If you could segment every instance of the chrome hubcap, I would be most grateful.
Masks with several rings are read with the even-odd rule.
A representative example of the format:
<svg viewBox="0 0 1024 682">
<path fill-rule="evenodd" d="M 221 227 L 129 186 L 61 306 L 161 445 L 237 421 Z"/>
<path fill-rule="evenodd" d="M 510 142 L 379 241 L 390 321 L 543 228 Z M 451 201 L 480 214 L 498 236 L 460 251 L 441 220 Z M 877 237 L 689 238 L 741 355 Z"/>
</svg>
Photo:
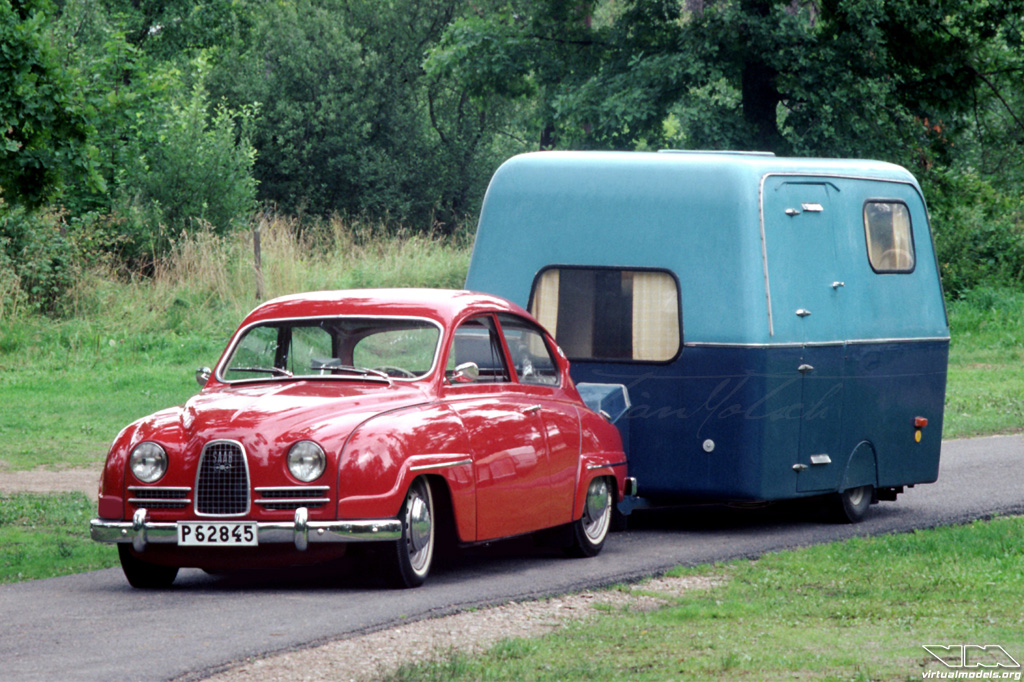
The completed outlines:
<svg viewBox="0 0 1024 682">
<path fill-rule="evenodd" d="M 610 495 L 608 485 L 605 479 L 595 479 L 588 488 L 583 520 L 583 527 L 586 534 L 592 542 L 597 543 L 603 538 L 607 531 L 611 516 Z"/>
<path fill-rule="evenodd" d="M 421 483 L 415 485 L 409 493 L 406 505 L 405 523 L 406 527 L 406 543 L 412 568 L 418 573 L 424 571 L 429 565 L 431 560 L 433 532 L 429 492 Z"/>
</svg>

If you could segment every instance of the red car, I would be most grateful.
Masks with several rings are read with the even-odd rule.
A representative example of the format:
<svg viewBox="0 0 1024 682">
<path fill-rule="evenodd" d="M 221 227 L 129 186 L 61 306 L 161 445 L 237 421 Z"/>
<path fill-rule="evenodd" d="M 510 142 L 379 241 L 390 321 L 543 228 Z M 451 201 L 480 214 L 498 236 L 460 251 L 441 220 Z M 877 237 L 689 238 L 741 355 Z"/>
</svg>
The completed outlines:
<svg viewBox="0 0 1024 682">
<path fill-rule="evenodd" d="M 133 423 L 118 435 L 109 453 L 100 486 L 98 518 L 90 523 L 93 540 L 117 544 L 122 568 L 132 587 L 168 587 L 182 566 L 216 570 L 296 565 L 339 557 L 351 543 L 375 543 L 391 584 L 412 587 L 424 582 L 445 531 L 456 541 L 471 544 L 565 525 L 569 552 L 588 557 L 600 552 L 609 529 L 613 505 L 623 497 L 627 464 L 618 430 L 603 416 L 586 407 L 568 375 L 569 362 L 550 336 L 521 308 L 500 298 L 464 291 L 398 289 L 307 293 L 274 299 L 253 310 L 234 334 L 215 370 L 196 373 L 204 389 L 182 406 L 161 411 Z"/>
</svg>

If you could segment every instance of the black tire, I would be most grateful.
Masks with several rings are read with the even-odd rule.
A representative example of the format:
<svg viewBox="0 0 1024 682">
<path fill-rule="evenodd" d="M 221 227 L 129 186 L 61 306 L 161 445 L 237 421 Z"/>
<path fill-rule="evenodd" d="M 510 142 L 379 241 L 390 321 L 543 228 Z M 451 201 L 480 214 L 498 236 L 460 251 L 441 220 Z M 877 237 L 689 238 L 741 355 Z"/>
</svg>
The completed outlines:
<svg viewBox="0 0 1024 682">
<path fill-rule="evenodd" d="M 571 544 L 566 550 L 567 555 L 579 557 L 592 557 L 598 554 L 602 549 L 611 526 L 613 503 L 611 487 L 605 477 L 592 480 L 588 487 L 582 517 L 571 524 L 572 537 Z"/>
<path fill-rule="evenodd" d="M 833 521 L 839 523 L 857 523 L 863 519 L 872 501 L 874 492 L 872 486 L 867 485 L 847 489 L 830 497 L 829 504 L 829 512 Z"/>
<path fill-rule="evenodd" d="M 432 564 L 435 547 L 436 529 L 433 499 L 430 486 L 424 479 L 420 478 L 413 482 L 408 491 L 399 513 L 402 524 L 402 537 L 384 552 L 384 570 L 389 584 L 396 588 L 409 588 L 421 586 L 429 573 Z"/>
<path fill-rule="evenodd" d="M 131 545 L 124 543 L 118 543 L 119 558 L 123 572 L 131 587 L 139 589 L 159 589 L 171 587 L 179 571 L 178 567 L 154 564 L 143 561 L 133 554 L 131 550 Z"/>
</svg>

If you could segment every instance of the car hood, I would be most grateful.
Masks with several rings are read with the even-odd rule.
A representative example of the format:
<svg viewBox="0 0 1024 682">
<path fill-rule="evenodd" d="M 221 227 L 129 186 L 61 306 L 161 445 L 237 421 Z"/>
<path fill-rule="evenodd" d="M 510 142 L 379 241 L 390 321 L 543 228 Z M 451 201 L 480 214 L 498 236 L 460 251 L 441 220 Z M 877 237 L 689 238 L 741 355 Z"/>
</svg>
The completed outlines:
<svg viewBox="0 0 1024 682">
<path fill-rule="evenodd" d="M 396 383 L 389 385 L 374 383 L 330 380 L 326 381 L 286 381 L 216 387 L 194 396 L 182 406 L 154 414 L 142 424 L 136 440 L 148 439 L 177 442 L 183 446 L 219 439 L 236 440 L 248 446 L 272 446 L 304 439 L 316 440 L 326 447 L 338 447 L 357 425 L 376 414 L 430 402 L 430 395 L 418 385 Z"/>
</svg>

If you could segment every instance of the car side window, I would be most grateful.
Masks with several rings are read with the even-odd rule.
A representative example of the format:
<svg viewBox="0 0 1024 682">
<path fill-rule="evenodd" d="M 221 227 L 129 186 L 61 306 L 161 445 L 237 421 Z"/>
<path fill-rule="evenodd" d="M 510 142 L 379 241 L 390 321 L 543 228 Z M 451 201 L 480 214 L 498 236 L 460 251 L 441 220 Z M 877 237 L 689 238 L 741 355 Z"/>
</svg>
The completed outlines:
<svg viewBox="0 0 1024 682">
<path fill-rule="evenodd" d="M 492 318 L 487 315 L 468 320 L 460 325 L 455 331 L 446 369 L 446 375 L 450 379 L 454 373 L 455 368 L 468 362 L 474 362 L 479 369 L 479 376 L 474 383 L 499 382 L 510 382 L 511 378 L 503 352 L 497 328 Z"/>
<path fill-rule="evenodd" d="M 560 380 L 558 366 L 541 330 L 526 320 L 513 315 L 501 314 L 499 319 L 517 376 L 520 383 L 553 386 L 557 386 Z"/>
</svg>

